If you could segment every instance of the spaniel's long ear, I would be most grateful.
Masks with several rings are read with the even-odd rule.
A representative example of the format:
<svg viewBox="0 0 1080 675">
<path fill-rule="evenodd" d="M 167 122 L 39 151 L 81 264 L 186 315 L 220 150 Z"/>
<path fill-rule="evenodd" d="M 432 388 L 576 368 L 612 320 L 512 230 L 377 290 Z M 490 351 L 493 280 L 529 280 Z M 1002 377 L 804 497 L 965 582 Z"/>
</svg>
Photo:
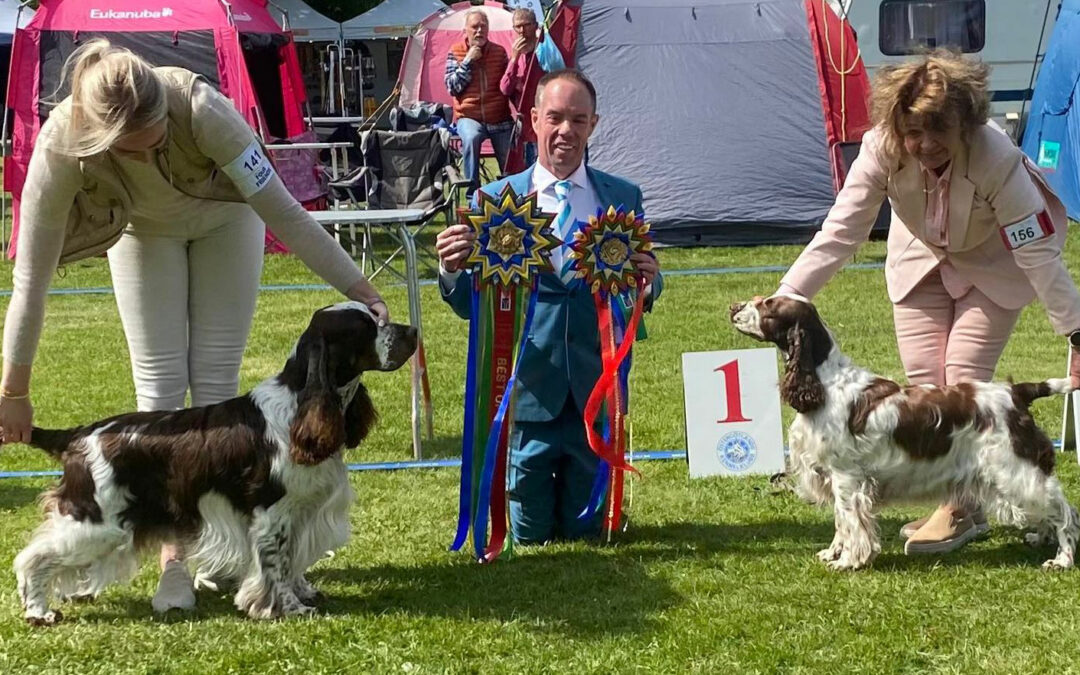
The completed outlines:
<svg viewBox="0 0 1080 675">
<path fill-rule="evenodd" d="M 781 382 L 781 398 L 799 413 L 808 413 L 814 411 L 823 405 L 825 400 L 825 390 L 816 372 L 813 357 L 814 348 L 808 335 L 801 326 L 797 325 L 789 329 L 787 337 L 788 347 L 785 372 Z"/>
<path fill-rule="evenodd" d="M 376 422 L 378 416 L 371 399 L 363 384 L 359 383 L 352 399 L 346 409 L 344 417 L 345 439 L 345 447 L 355 449 L 368 434 Z"/>
<path fill-rule="evenodd" d="M 296 464 L 315 466 L 341 450 L 345 440 L 345 424 L 340 397 L 332 385 L 329 373 L 329 351 L 323 338 L 320 336 L 309 343 L 307 358 L 307 374 L 305 386 L 299 395 L 298 408 L 290 428 L 290 457 Z"/>
</svg>

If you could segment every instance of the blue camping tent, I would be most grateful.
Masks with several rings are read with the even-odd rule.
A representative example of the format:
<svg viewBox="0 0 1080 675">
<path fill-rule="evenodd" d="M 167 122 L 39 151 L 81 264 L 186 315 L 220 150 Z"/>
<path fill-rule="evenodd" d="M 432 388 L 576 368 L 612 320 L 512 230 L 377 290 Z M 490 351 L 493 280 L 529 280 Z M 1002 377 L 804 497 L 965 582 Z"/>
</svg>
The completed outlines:
<svg viewBox="0 0 1080 675">
<path fill-rule="evenodd" d="M 1062 200 L 1071 219 L 1080 220 L 1080 103 L 1077 99 L 1080 95 L 1080 0 L 1062 0 L 1058 16 L 1038 78 L 1032 101 L 1032 108 L 1024 135 L 1022 146 L 1024 151 L 1042 170 L 1047 180 Z"/>
</svg>

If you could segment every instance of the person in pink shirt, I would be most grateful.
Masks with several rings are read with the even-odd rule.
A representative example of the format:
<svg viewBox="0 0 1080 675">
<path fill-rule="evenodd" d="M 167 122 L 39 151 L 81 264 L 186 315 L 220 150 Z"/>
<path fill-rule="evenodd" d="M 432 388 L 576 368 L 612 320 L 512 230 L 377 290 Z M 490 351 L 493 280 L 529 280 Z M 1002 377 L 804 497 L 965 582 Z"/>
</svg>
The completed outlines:
<svg viewBox="0 0 1080 675">
<path fill-rule="evenodd" d="M 1075 388 L 1080 382 L 1080 295 L 1062 259 L 1067 223 L 1064 207 L 1035 167 L 1001 129 L 989 121 L 988 66 L 944 49 L 881 69 L 872 89 L 874 127 L 864 135 L 862 147 L 824 224 L 781 281 L 779 292 L 813 297 L 867 239 L 882 202 L 888 198 L 892 211 L 885 272 L 901 359 L 910 383 L 941 385 L 990 380 L 1022 308 L 1036 299 L 1042 301 L 1055 332 L 1068 336 L 1073 349 L 1069 369 Z M 929 516 L 902 527 L 906 553 L 939 553 L 957 549 L 989 528 L 978 504 L 946 503 Z"/>
<path fill-rule="evenodd" d="M 524 153 L 524 165 L 514 165 L 519 170 L 535 163 L 537 156 L 536 135 L 531 122 L 530 114 L 535 99 L 537 84 L 544 74 L 565 68 L 565 62 L 559 49 L 538 25 L 535 14 L 530 9 L 518 8 L 512 13 L 512 23 L 516 35 L 508 65 L 500 81 L 500 90 L 515 108 L 521 125 L 519 133 Z"/>
</svg>

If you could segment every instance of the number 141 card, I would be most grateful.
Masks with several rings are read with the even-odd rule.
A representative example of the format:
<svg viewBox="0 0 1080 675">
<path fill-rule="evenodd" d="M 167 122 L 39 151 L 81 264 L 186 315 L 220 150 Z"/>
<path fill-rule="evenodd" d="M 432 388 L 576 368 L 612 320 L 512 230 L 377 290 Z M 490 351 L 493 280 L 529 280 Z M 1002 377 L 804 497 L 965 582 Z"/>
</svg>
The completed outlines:
<svg viewBox="0 0 1080 675">
<path fill-rule="evenodd" d="M 702 477 L 721 475 L 774 474 L 784 470 L 784 459 L 777 356 L 776 348 L 687 353 L 683 353 L 683 370 L 687 445 L 690 477 Z"/>
</svg>

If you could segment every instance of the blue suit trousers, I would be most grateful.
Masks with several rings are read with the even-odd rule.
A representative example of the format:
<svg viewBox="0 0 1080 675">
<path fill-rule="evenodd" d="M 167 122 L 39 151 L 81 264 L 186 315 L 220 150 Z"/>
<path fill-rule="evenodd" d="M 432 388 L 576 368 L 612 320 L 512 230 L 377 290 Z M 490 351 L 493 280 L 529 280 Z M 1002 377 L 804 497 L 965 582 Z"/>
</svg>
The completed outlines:
<svg viewBox="0 0 1080 675">
<path fill-rule="evenodd" d="M 542 543 L 556 538 L 572 539 L 599 536 L 602 525 L 602 512 L 585 520 L 578 517 L 588 503 L 599 460 L 588 446 L 583 418 L 569 395 L 561 412 L 554 420 L 542 422 L 516 422 L 510 440 L 509 495 L 511 523 L 515 541 L 526 544 Z"/>
</svg>

